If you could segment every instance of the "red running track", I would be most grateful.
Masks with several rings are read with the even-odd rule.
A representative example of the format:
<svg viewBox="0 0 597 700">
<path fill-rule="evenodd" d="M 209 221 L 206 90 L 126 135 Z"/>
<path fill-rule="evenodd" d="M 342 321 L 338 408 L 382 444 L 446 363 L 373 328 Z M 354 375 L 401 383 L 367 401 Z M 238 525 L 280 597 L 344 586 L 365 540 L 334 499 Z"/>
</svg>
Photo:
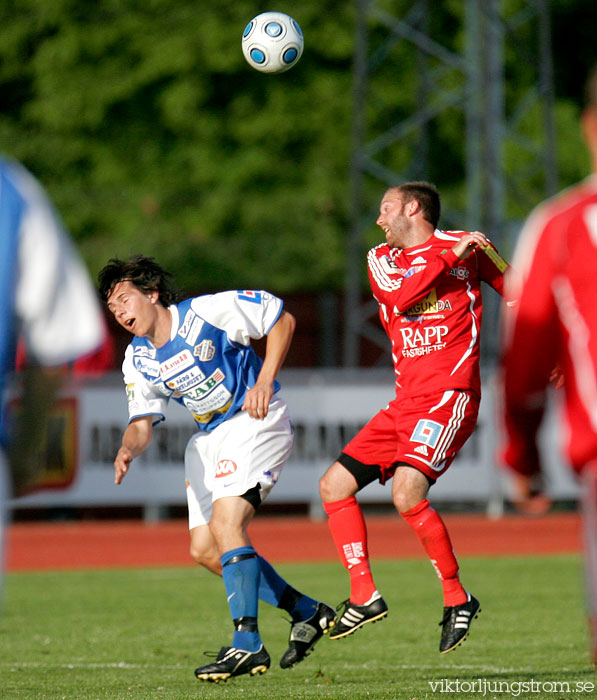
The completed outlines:
<svg viewBox="0 0 597 700">
<path fill-rule="evenodd" d="M 188 531 L 185 519 L 148 524 L 140 521 L 130 521 L 14 524 L 7 530 L 7 567 L 9 571 L 60 569 L 191 565 L 188 549 Z M 541 517 L 506 516 L 495 521 L 481 515 L 444 515 L 457 555 L 522 555 L 581 552 L 579 515 L 566 513 Z M 315 521 L 299 517 L 263 517 L 254 519 L 249 531 L 256 549 L 272 562 L 337 561 L 337 555 L 325 521 Z M 367 517 L 370 555 L 375 558 L 424 557 L 422 548 L 412 531 L 397 515 Z"/>
</svg>

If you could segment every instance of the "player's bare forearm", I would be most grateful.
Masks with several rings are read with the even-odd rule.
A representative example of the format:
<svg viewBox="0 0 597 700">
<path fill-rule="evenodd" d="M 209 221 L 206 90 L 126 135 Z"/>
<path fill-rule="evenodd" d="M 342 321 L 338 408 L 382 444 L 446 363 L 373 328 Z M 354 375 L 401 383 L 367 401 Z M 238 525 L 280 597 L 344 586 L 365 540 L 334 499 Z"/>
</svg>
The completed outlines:
<svg viewBox="0 0 597 700">
<path fill-rule="evenodd" d="M 273 382 L 279 371 L 285 359 L 291 344 L 296 324 L 295 318 L 289 313 L 284 311 L 267 336 L 266 350 L 263 367 L 260 373 L 260 378 L 267 379 Z"/>
<path fill-rule="evenodd" d="M 293 316 L 284 311 L 267 336 L 266 349 L 264 361 L 255 385 L 247 391 L 242 409 L 248 412 L 252 418 L 262 419 L 268 414 L 269 403 L 273 394 L 273 384 L 289 350 L 294 332 L 296 322 Z"/>
<path fill-rule="evenodd" d="M 128 425 L 123 435 L 121 446 L 114 461 L 115 475 L 115 484 L 120 484 L 128 471 L 133 460 L 145 451 L 151 442 L 153 430 L 151 416 L 146 416 L 141 418 L 134 420 Z"/>
</svg>

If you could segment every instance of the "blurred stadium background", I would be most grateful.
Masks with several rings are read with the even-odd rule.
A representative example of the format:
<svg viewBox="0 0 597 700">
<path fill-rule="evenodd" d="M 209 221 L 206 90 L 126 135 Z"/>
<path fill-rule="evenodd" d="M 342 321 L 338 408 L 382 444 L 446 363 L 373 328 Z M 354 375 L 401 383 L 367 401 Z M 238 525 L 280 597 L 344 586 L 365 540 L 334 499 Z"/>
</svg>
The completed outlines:
<svg viewBox="0 0 597 700">
<path fill-rule="evenodd" d="M 538 201 L 586 175 L 590 167 L 577 129 L 583 77 L 594 56 L 595 3 L 590 0 L 496 0 L 435 3 L 430 0 L 288 0 L 282 9 L 300 22 L 307 42 L 300 64 L 281 76 L 266 76 L 249 69 L 242 56 L 239 39 L 247 20 L 270 7 L 262 2 L 166 0 L 138 4 L 135 0 L 75 1 L 20 0 L 3 8 L 0 29 L 0 142 L 2 151 L 21 160 L 46 185 L 94 275 L 110 257 L 142 253 L 156 256 L 189 295 L 234 288 L 265 288 L 283 297 L 299 325 L 281 380 L 298 430 L 294 454 L 263 512 L 320 515 L 316 481 L 346 441 L 394 392 L 387 342 L 367 290 L 364 253 L 381 239 L 373 222 L 384 187 L 409 179 L 430 179 L 439 187 L 444 205 L 442 227 L 484 230 L 508 258 L 523 220 Z M 12 502 L 15 520 L 133 516 L 152 520 L 184 515 L 183 448 L 193 428 L 190 418 L 173 408 L 151 449 L 117 490 L 112 484 L 112 461 L 127 414 L 118 368 L 127 339 L 110 320 L 111 345 L 99 356 L 77 368 L 77 379 L 65 391 L 39 456 L 47 468 L 33 492 Z M 500 302 L 490 289 L 485 296 L 484 397 L 478 429 L 446 477 L 430 493 L 447 510 L 478 510 L 498 517 L 509 510 L 507 484 L 494 456 L 499 419 L 494 386 Z M 542 433 L 549 470 L 548 488 L 558 508 L 574 509 L 576 488 L 560 461 L 553 435 L 555 412 Z M 362 494 L 370 509 L 390 508 L 389 491 L 373 486 Z"/>
</svg>

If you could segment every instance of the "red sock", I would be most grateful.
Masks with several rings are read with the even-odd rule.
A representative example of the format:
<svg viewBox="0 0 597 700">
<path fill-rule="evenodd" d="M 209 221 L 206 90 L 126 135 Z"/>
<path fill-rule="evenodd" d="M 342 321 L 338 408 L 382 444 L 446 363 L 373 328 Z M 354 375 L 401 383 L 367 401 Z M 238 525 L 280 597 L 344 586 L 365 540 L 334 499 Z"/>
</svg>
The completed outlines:
<svg viewBox="0 0 597 700">
<path fill-rule="evenodd" d="M 322 505 L 328 516 L 329 527 L 340 558 L 345 568 L 349 571 L 351 586 L 350 601 L 359 605 L 367 602 L 376 590 L 370 570 L 368 555 L 366 525 L 359 505 L 355 496 Z"/>
<path fill-rule="evenodd" d="M 430 505 L 429 500 L 423 500 L 412 508 L 400 514 L 413 529 L 421 542 L 435 569 L 443 587 L 444 603 L 447 607 L 461 604 L 467 601 L 467 594 L 460 582 L 458 574 L 459 566 L 455 557 L 448 532 L 440 516 Z"/>
</svg>

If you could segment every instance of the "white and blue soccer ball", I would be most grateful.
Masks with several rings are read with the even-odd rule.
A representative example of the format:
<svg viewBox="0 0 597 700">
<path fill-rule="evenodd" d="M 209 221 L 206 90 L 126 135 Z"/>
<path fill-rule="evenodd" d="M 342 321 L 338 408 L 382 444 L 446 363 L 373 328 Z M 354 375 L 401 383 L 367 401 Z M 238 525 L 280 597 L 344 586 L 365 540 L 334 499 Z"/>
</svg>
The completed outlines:
<svg viewBox="0 0 597 700">
<path fill-rule="evenodd" d="M 265 12 L 253 18 L 244 29 L 242 37 L 242 48 L 244 56 L 248 63 L 257 70 L 266 73 L 281 73 L 288 70 L 298 62 L 303 52 L 304 42 L 302 31 L 298 23 L 293 18 L 286 14 L 278 12 Z"/>
</svg>

